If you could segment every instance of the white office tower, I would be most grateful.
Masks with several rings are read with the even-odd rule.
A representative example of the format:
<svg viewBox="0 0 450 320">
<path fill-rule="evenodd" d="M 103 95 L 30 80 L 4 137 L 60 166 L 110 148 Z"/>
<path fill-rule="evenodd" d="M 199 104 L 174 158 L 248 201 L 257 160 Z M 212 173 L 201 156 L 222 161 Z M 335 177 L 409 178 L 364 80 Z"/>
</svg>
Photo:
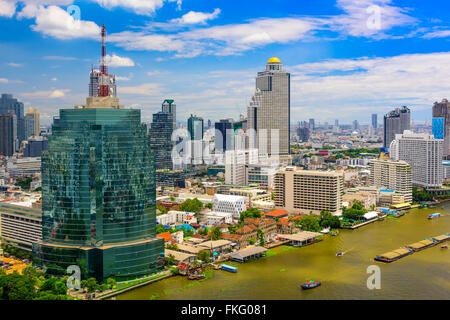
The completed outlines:
<svg viewBox="0 0 450 320">
<path fill-rule="evenodd" d="M 258 149 L 247 149 L 245 150 L 233 150 L 225 152 L 225 183 L 235 185 L 245 185 L 246 181 L 246 164 L 256 164 L 258 161 Z"/>
<path fill-rule="evenodd" d="M 269 156 L 286 155 L 290 154 L 290 73 L 283 70 L 283 66 L 278 58 L 274 57 L 267 62 L 266 71 L 258 72 L 256 80 L 256 91 L 248 108 L 248 130 L 256 132 L 255 143 L 254 147 L 258 149 L 260 154 L 268 154 Z"/>
<path fill-rule="evenodd" d="M 213 200 L 213 212 L 222 212 L 231 213 L 234 219 L 240 219 L 240 213 L 246 210 L 246 196 L 227 195 L 219 194 L 215 194 Z"/>
<path fill-rule="evenodd" d="M 435 139 L 433 135 L 425 133 L 414 133 L 406 129 L 403 134 L 396 134 L 395 139 L 390 146 L 390 155 L 393 160 L 401 160 L 405 161 L 411 166 L 412 172 L 412 184 L 426 188 L 442 188 L 443 172 L 443 166 L 442 162 L 443 154 L 443 139 Z"/>
</svg>

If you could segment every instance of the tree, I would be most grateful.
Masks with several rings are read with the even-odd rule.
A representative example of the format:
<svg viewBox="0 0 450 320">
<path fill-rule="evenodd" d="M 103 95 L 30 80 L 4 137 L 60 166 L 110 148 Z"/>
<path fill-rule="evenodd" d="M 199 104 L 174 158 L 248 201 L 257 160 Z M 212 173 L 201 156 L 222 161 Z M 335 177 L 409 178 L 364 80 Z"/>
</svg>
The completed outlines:
<svg viewBox="0 0 450 320">
<path fill-rule="evenodd" d="M 168 244 L 166 248 L 170 250 L 174 250 L 177 251 L 178 249 L 178 248 L 177 244 Z"/>
<path fill-rule="evenodd" d="M 315 232 L 319 232 L 321 230 L 320 221 L 320 217 L 315 216 L 312 214 L 309 215 L 304 217 L 296 221 L 297 226 L 298 226 L 303 230 Z"/>
<path fill-rule="evenodd" d="M 329 227 L 334 229 L 340 227 L 340 221 L 338 217 L 337 216 L 333 216 L 331 213 L 327 212 L 325 212 L 322 216 L 320 223 L 321 227 L 323 228 L 327 228 Z"/>
<path fill-rule="evenodd" d="M 222 233 L 219 227 L 214 227 L 213 229 L 212 227 L 211 234 L 211 240 L 217 240 L 221 239 L 222 235 Z"/>
<path fill-rule="evenodd" d="M 21 275 L 15 272 L 8 275 L 4 275 L 0 276 L 1 300 L 32 300 L 36 296 L 35 281 L 29 277 Z"/>
<path fill-rule="evenodd" d="M 248 241 L 250 245 L 252 245 L 256 243 L 256 240 L 252 238 L 253 239 L 249 239 L 249 241 Z"/>
<path fill-rule="evenodd" d="M 206 263 L 209 263 L 210 261 L 210 251 L 208 250 L 203 250 L 197 253 L 197 259 L 202 261 Z"/>
<path fill-rule="evenodd" d="M 113 278 L 108 278 L 106 281 L 106 283 L 110 289 L 113 289 L 117 284 L 116 280 Z"/>
<path fill-rule="evenodd" d="M 196 198 L 192 199 L 188 199 L 183 202 L 180 206 L 180 210 L 182 211 L 199 213 L 203 207 L 203 203 L 199 200 Z"/>
<path fill-rule="evenodd" d="M 242 222 L 247 218 L 255 218 L 253 219 L 259 218 L 262 216 L 261 211 L 256 208 L 249 208 L 248 210 L 241 212 L 240 217 L 240 221 Z"/>
<path fill-rule="evenodd" d="M 160 211 L 162 215 L 163 214 L 166 214 L 168 212 L 167 208 L 161 205 L 157 204 L 156 207 L 156 209 Z"/>
<path fill-rule="evenodd" d="M 96 279 L 94 278 L 90 278 L 86 280 L 85 279 L 85 283 L 83 280 L 81 283 L 82 288 L 83 286 L 83 282 L 84 282 L 84 288 L 86 288 L 89 293 L 95 292 L 98 288 L 98 284 Z"/>
<path fill-rule="evenodd" d="M 213 208 L 213 204 L 212 203 L 208 203 L 204 206 L 207 208 L 212 209 Z"/>
<path fill-rule="evenodd" d="M 164 259 L 167 265 L 171 265 L 175 264 L 175 257 L 171 254 L 170 254 L 166 256 L 165 257 Z"/>
<path fill-rule="evenodd" d="M 264 238 L 264 233 L 261 229 L 257 229 L 258 239 L 259 237 L 260 242 L 260 246 L 264 246 L 265 243 Z"/>
<path fill-rule="evenodd" d="M 49 291 L 54 294 L 57 295 L 65 295 L 67 292 L 67 287 L 64 281 L 61 279 L 54 277 L 50 277 L 50 278 L 46 280 L 40 288 L 39 290 L 40 292 L 45 291 Z"/>
</svg>

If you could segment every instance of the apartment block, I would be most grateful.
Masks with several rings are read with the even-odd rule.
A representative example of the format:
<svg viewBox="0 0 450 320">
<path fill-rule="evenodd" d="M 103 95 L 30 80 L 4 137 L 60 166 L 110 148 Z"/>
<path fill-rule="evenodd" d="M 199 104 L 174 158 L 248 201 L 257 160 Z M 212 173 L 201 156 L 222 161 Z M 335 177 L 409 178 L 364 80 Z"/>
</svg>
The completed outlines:
<svg viewBox="0 0 450 320">
<path fill-rule="evenodd" d="M 343 171 L 315 171 L 304 170 L 297 167 L 287 167 L 278 171 L 274 179 L 274 198 L 276 208 L 282 209 L 288 211 L 290 215 L 297 214 L 308 214 L 311 212 L 318 215 L 323 210 L 327 210 L 333 214 L 337 215 L 341 214 L 342 210 L 343 176 Z"/>
</svg>

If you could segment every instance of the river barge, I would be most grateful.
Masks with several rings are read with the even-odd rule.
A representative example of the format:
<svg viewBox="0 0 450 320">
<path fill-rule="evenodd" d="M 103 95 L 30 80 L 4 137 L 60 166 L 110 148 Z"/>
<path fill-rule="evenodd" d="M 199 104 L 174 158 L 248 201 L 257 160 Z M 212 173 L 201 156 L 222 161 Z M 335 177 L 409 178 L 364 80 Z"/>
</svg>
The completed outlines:
<svg viewBox="0 0 450 320">
<path fill-rule="evenodd" d="M 375 261 L 390 263 L 407 256 L 412 254 L 415 252 L 411 249 L 407 248 L 402 248 L 395 250 L 379 255 L 374 258 Z"/>
<path fill-rule="evenodd" d="M 406 246 L 408 248 L 409 248 L 415 252 L 417 252 L 428 248 L 434 246 L 438 244 L 438 242 L 426 239 Z"/>
<path fill-rule="evenodd" d="M 224 264 L 221 265 L 221 270 L 230 272 L 235 273 L 237 273 L 238 269 L 238 268 L 228 265 Z"/>
</svg>

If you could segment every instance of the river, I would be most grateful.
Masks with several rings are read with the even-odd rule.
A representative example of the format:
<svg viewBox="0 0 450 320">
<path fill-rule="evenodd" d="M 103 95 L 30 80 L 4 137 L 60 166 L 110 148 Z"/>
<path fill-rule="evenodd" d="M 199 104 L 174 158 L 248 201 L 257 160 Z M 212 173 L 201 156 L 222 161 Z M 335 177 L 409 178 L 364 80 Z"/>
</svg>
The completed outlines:
<svg viewBox="0 0 450 320">
<path fill-rule="evenodd" d="M 355 230 L 340 230 L 339 236 L 326 235 L 324 241 L 302 248 L 284 246 L 272 249 L 266 257 L 243 264 L 229 263 L 239 268 L 238 273 L 234 274 L 218 270 L 210 273 L 211 278 L 200 281 L 189 281 L 186 277 L 176 276 L 127 292 L 116 297 L 117 300 L 179 299 L 194 300 L 210 299 L 214 300 L 253 299 L 299 300 L 304 299 L 450 299 L 450 249 L 440 249 L 440 245 L 423 250 L 389 264 L 373 261 L 375 256 L 424 239 L 450 232 L 450 202 L 446 202 L 433 209 L 415 209 L 401 218 L 387 218 L 382 221 L 378 221 Z M 368 290 L 367 285 L 367 268 L 371 265 L 378 265 L 381 270 L 381 289 Z M 306 280 L 322 281 L 322 285 L 315 289 L 303 291 L 299 287 Z M 436 212 L 441 212 L 441 218 L 428 220 L 427 215 Z M 340 251 L 346 251 L 345 255 L 341 257 L 334 255 Z"/>
</svg>

